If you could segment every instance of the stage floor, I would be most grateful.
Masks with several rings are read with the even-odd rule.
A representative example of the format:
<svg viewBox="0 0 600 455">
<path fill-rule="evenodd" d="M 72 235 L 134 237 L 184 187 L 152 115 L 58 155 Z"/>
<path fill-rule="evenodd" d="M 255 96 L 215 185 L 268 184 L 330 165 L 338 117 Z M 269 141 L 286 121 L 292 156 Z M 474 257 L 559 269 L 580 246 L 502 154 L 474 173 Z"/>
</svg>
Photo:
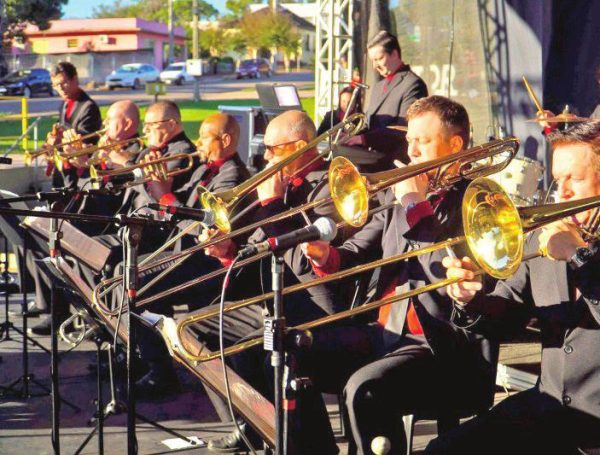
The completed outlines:
<svg viewBox="0 0 600 455">
<path fill-rule="evenodd" d="M 61 359 L 59 366 L 61 396 L 81 409 L 77 412 L 66 404 L 62 403 L 60 425 L 60 453 L 73 454 L 93 428 L 87 424 L 94 413 L 96 392 L 96 374 L 88 368 L 96 362 L 95 344 L 88 340 L 72 351 L 67 353 L 69 346 L 60 340 Z M 40 455 L 53 453 L 51 442 L 51 399 L 40 386 L 32 382 L 30 386 L 31 397 L 26 399 L 8 394 L 0 397 L 0 454 L 7 455 L 36 454 Z M 179 365 L 176 370 L 182 387 L 179 394 L 153 401 L 143 400 L 137 401 L 137 411 L 144 416 L 186 436 L 195 436 L 204 441 L 230 431 L 231 427 L 220 422 L 200 382 Z M 22 336 L 10 329 L 11 340 L 0 342 L 0 385 L 5 386 L 21 376 L 23 371 L 21 350 Z M 175 437 L 141 422 L 136 426 L 140 454 L 161 454 L 175 452 L 162 442 Z M 105 424 L 104 449 L 106 453 L 121 454 L 126 452 L 126 413 L 109 417 Z M 535 365 L 539 360 L 539 349 L 536 342 L 526 340 L 503 347 L 501 357 L 504 363 L 529 364 L 528 371 L 535 370 Z M 29 350 L 29 368 L 36 381 L 46 388 L 50 388 L 50 356 L 39 348 L 31 346 Z M 413 453 L 419 454 L 436 433 L 436 423 L 431 421 L 420 421 L 416 424 Z M 341 436 L 337 400 L 335 396 L 326 396 L 333 427 L 339 437 L 340 454 L 346 453 L 347 444 Z M 98 454 L 97 438 L 93 437 L 81 454 Z M 178 450 L 177 453 L 213 453 L 201 448 Z M 15 296 L 10 298 L 11 308 L 20 309 L 21 296 Z M 35 337 L 47 349 L 50 345 L 50 337 Z M 0 321 L 4 321 L 4 297 L 0 296 Z M 11 316 L 11 320 L 17 328 L 22 328 L 22 318 Z M 104 402 L 110 399 L 109 386 L 104 382 Z M 497 402 L 507 396 L 502 390 L 496 394 Z M 30 318 L 30 325 L 38 323 L 39 318 Z M 16 389 L 21 389 L 21 382 Z"/>
</svg>

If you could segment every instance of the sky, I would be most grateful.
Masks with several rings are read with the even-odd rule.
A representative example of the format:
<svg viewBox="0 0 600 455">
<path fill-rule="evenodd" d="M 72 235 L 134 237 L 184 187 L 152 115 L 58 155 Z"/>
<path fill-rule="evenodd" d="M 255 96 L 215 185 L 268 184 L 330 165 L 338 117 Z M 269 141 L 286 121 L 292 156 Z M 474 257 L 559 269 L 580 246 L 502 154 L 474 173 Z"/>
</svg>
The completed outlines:
<svg viewBox="0 0 600 455">
<path fill-rule="evenodd" d="M 63 18 L 90 18 L 94 8 L 100 4 L 97 0 L 69 0 L 68 4 L 63 7 Z M 225 0 L 210 0 L 210 3 L 221 12 L 225 12 Z M 110 4 L 112 0 L 105 0 L 103 4 Z"/>
</svg>

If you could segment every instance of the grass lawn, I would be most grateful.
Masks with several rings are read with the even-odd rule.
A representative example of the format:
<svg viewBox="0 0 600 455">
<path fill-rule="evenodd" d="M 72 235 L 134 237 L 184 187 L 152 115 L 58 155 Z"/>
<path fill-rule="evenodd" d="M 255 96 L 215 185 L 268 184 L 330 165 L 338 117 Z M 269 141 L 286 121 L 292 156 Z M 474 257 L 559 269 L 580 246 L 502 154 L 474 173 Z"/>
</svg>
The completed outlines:
<svg viewBox="0 0 600 455">
<path fill-rule="evenodd" d="M 218 112 L 218 106 L 222 105 L 245 106 L 259 106 L 259 99 L 245 100 L 229 99 L 231 100 L 207 101 L 201 101 L 197 103 L 190 101 L 178 101 L 177 103 L 181 110 L 184 129 L 189 138 L 194 141 L 197 139 L 199 126 L 202 121 L 208 116 L 213 113 Z M 21 120 L 2 120 L 0 116 L 0 155 L 21 135 Z M 51 129 L 53 124 L 57 121 L 58 116 L 54 117 L 45 117 L 40 121 L 39 136 L 40 140 L 43 140 Z M 313 118 L 314 114 L 315 101 L 313 97 L 302 99 L 302 105 L 305 111 Z M 105 116 L 108 106 L 103 106 L 101 109 L 102 116 Z M 142 119 L 147 107 L 141 107 Z M 15 153 L 22 153 L 22 149 L 18 148 Z M 30 141 L 30 148 L 33 148 L 33 141 Z"/>
</svg>

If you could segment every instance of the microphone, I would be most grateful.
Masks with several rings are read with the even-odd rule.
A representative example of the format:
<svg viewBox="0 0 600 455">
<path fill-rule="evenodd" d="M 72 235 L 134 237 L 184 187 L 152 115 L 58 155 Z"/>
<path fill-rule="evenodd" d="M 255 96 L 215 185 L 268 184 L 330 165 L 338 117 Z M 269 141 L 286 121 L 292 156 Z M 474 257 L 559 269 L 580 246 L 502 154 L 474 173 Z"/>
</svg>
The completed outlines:
<svg viewBox="0 0 600 455">
<path fill-rule="evenodd" d="M 200 209 L 195 209 L 155 203 L 151 203 L 147 205 L 151 210 L 163 211 L 170 214 L 174 217 L 180 219 L 186 219 L 199 221 L 208 226 L 214 225 L 215 217 L 214 212 L 210 210 Z"/>
<path fill-rule="evenodd" d="M 13 160 L 11 159 L 13 158 L 5 157 L 0 157 L 0 164 L 4 164 L 11 165 Z"/>
<path fill-rule="evenodd" d="M 329 218 L 325 217 L 321 217 L 315 221 L 313 225 L 309 226 L 275 237 L 271 237 L 264 241 L 256 244 L 248 245 L 239 251 L 238 255 L 242 259 L 267 251 L 276 252 L 283 251 L 305 242 L 319 240 L 331 241 L 336 237 L 337 231 L 337 226 L 335 222 Z"/>
</svg>

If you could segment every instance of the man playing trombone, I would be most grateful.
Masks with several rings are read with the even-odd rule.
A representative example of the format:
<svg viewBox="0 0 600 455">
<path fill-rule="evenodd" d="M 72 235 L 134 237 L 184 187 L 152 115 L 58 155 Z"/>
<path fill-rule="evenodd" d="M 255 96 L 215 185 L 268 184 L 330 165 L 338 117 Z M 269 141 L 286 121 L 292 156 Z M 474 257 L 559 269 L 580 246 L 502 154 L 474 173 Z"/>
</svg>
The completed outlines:
<svg viewBox="0 0 600 455">
<path fill-rule="evenodd" d="M 522 263 L 513 276 L 497 284 L 492 292 L 486 292 L 481 281 L 474 279 L 474 264 L 467 256 L 462 259 L 446 257 L 443 262 L 448 278 L 462 278 L 462 282 L 448 286 L 447 293 L 454 301 L 458 313 L 474 319 L 472 331 L 505 335 L 523 328 L 534 315 L 540 322 L 542 345 L 541 377 L 536 386 L 506 399 L 490 410 L 430 443 L 426 452 L 431 454 L 580 453 L 598 453 L 600 445 L 600 367 L 597 352 L 600 341 L 600 268 L 598 248 L 598 210 L 581 213 L 551 224 L 529 238 L 525 253 L 545 252 L 544 256 Z M 557 130 L 547 137 L 553 148 L 552 174 L 558 185 L 558 202 L 572 201 L 600 195 L 600 123 L 580 123 L 563 132 Z"/>
<path fill-rule="evenodd" d="M 354 447 L 361 454 L 369 454 L 371 442 L 376 436 L 385 436 L 390 440 L 393 453 L 402 453 L 406 442 L 402 431 L 396 424 L 400 414 L 429 413 L 429 418 L 446 417 L 456 419 L 463 413 L 486 408 L 492 403 L 497 347 L 484 338 L 474 337 L 451 323 L 451 302 L 444 292 L 432 292 L 381 307 L 377 321 L 366 325 L 352 324 L 315 331 L 311 362 L 313 382 L 318 387 L 341 387 L 347 381 L 344 392 Z M 467 182 L 461 182 L 450 188 L 431 188 L 431 175 L 421 174 L 397 184 L 385 195 L 385 203 L 396 201 L 397 205 L 376 215 L 358 232 L 337 249 L 322 241 L 305 243 L 304 250 L 318 275 L 322 276 L 382 257 L 389 257 L 456 236 L 461 228 L 461 201 Z M 408 154 L 413 165 L 458 153 L 467 146 L 469 135 L 469 117 L 463 106 L 444 97 L 432 96 L 416 101 L 408 110 Z M 382 267 L 378 277 L 375 298 L 387 297 L 437 281 L 443 277 L 440 252 L 421 255 L 411 260 Z M 457 166 L 450 166 L 445 172 L 455 172 Z"/>
<path fill-rule="evenodd" d="M 258 205 L 252 216 L 253 223 L 278 214 L 284 214 L 287 209 L 329 196 L 324 161 L 318 154 L 316 146 L 305 150 L 300 157 L 276 173 L 257 187 Z M 267 167 L 277 166 L 281 161 L 305 148 L 315 138 L 316 128 L 306 113 L 298 111 L 287 111 L 270 122 L 265 133 Z M 332 314 L 343 307 L 342 298 L 331 287 L 319 286 L 309 291 L 286 299 L 285 314 L 290 324 L 308 321 L 327 314 Z M 228 289 L 227 299 L 235 299 L 253 296 L 271 288 L 270 260 L 262 259 L 237 271 Z M 262 330 L 264 315 L 270 308 L 270 303 L 254 305 L 226 315 L 226 326 L 224 336 L 228 345 Z M 263 395 L 270 396 L 272 385 L 263 370 L 265 354 L 261 346 L 233 359 L 235 370 Z M 262 226 L 250 234 L 247 243 L 256 243 L 305 225 L 306 221 L 299 214 Z M 298 248 L 285 253 L 285 283 L 291 284 L 312 278 L 312 271 L 302 263 L 302 254 Z M 207 253 L 218 258 L 225 265 L 229 265 L 236 255 L 239 248 L 246 240 L 236 239 L 221 242 L 207 249 Z M 218 325 L 215 319 L 192 325 L 192 329 L 205 344 L 213 351 L 217 345 Z M 234 432 L 226 436 L 209 442 L 208 449 L 214 451 L 232 451 L 243 447 L 240 433 Z M 229 416 L 220 397 L 210 396 L 222 420 L 229 420 Z M 308 217 L 313 220 L 319 215 L 333 215 L 334 207 L 320 207 L 318 213 L 308 212 Z M 322 445 L 319 439 L 311 440 L 303 440 L 306 453 Z M 322 420 L 314 419 L 314 427 L 326 425 L 327 415 L 322 413 Z"/>
</svg>

